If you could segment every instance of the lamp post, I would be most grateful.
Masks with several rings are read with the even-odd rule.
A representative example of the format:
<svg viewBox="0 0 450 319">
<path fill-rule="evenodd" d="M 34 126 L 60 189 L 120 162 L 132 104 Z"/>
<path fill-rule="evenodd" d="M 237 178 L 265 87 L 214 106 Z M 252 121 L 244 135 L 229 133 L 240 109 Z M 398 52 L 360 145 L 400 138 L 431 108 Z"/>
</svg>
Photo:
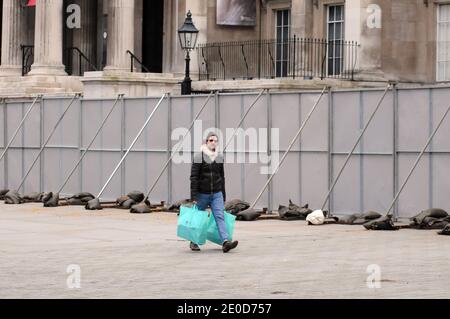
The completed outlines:
<svg viewBox="0 0 450 319">
<path fill-rule="evenodd" d="M 181 95 L 191 95 L 191 88 L 190 69 L 189 71 L 190 65 L 190 52 L 195 48 L 199 31 L 194 25 L 192 19 L 192 15 L 190 11 L 188 11 L 185 21 L 181 28 L 178 30 L 178 34 L 180 42 L 182 49 L 186 51 L 186 56 L 185 60 L 186 62 L 185 77 L 181 85 Z"/>
</svg>

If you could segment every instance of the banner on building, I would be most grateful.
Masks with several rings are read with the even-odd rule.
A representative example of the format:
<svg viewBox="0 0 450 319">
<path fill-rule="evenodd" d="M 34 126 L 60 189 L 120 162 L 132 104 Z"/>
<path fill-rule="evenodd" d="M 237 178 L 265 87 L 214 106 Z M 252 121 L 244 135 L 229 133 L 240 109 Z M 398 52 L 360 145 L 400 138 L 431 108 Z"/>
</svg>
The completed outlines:
<svg viewBox="0 0 450 319">
<path fill-rule="evenodd" d="M 217 25 L 242 26 L 256 26 L 256 0 L 217 0 Z"/>
</svg>

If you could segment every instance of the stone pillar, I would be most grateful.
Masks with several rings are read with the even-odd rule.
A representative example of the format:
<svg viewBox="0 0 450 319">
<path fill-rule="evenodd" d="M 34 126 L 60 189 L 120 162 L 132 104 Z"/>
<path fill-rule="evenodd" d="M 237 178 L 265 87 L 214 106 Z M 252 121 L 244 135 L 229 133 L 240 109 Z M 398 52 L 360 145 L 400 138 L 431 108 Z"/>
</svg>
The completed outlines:
<svg viewBox="0 0 450 319">
<path fill-rule="evenodd" d="M 30 75 L 67 75 L 62 60 L 63 36 L 63 0 L 38 0 L 36 6 L 35 38 L 34 63 L 31 70 Z"/>
<path fill-rule="evenodd" d="M 292 36 L 295 35 L 300 38 L 312 37 L 313 20 L 313 1 L 309 0 L 292 0 L 291 9 L 291 32 Z"/>
<path fill-rule="evenodd" d="M 0 76 L 15 75 L 21 75 L 22 55 L 20 46 L 26 44 L 26 13 L 24 9 L 20 7 L 20 1 L 12 0 L 3 0 L 3 12 L 2 35 L 1 60 L 2 64 L 0 67 Z"/>
<path fill-rule="evenodd" d="M 126 52 L 127 50 L 134 51 L 134 26 L 135 0 L 108 0 L 108 23 L 107 66 L 105 67 L 105 71 L 130 71 L 130 57 Z"/>
<path fill-rule="evenodd" d="M 97 63 L 96 57 L 97 27 L 97 5 L 96 1 L 90 0 L 76 0 L 75 4 L 79 5 L 81 10 L 81 29 L 74 29 L 73 38 L 73 46 L 79 48 L 83 53 L 91 62 L 95 67 Z M 78 74 L 79 64 L 79 54 L 74 52 L 73 57 L 74 61 L 73 65 L 75 74 Z M 82 65 L 87 70 L 94 71 L 88 66 L 86 61 L 82 60 Z"/>
<path fill-rule="evenodd" d="M 359 73 L 356 78 L 367 80 L 385 80 L 382 70 L 382 33 L 383 13 L 380 0 L 359 0 L 360 4 L 361 19 L 360 20 L 360 40 Z"/>
<path fill-rule="evenodd" d="M 308 38 L 312 37 L 313 29 L 313 0 L 292 0 L 291 7 L 291 37 L 294 37 L 294 35 L 298 38 Z M 297 74 L 301 74 L 304 72 L 312 71 L 307 65 L 305 69 L 304 63 L 303 63 L 297 59 L 296 66 L 295 66 Z M 299 56 L 306 58 L 310 54 L 310 50 L 304 46 L 300 46 L 299 50 L 302 48 L 304 48 Z"/>
</svg>

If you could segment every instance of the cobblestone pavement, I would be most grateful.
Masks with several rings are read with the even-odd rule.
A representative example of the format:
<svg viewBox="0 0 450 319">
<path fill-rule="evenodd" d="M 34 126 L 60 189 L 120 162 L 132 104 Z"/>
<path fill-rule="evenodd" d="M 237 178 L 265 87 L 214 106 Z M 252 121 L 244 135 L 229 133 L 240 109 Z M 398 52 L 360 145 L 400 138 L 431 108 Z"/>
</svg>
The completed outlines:
<svg viewBox="0 0 450 319">
<path fill-rule="evenodd" d="M 237 223 L 235 236 L 240 242 L 238 249 L 224 255 L 219 246 L 208 244 L 198 253 L 190 252 L 187 243 L 176 237 L 176 213 L 157 213 L 146 215 L 131 215 L 128 211 L 112 210 L 89 212 L 80 207 L 43 208 L 39 203 L 16 206 L 0 205 L 0 298 L 387 298 L 450 298 L 450 237 L 438 236 L 435 231 L 402 230 L 394 232 L 370 232 L 359 226 L 328 225 L 324 226 L 306 226 L 305 222 L 287 222 L 272 220 Z M 80 266 L 80 289 L 68 287 L 75 275 L 67 272 L 69 265 Z M 367 278 L 376 278 L 380 270 L 380 281 L 370 284 L 381 288 L 368 288 Z"/>
</svg>

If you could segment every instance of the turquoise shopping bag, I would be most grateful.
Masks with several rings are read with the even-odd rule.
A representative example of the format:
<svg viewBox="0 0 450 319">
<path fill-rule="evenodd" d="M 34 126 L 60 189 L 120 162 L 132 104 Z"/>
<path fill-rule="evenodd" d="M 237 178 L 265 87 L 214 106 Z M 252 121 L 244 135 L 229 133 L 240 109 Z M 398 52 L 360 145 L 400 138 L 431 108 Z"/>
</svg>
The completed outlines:
<svg viewBox="0 0 450 319">
<path fill-rule="evenodd" d="M 209 222 L 207 233 L 207 240 L 208 240 L 219 245 L 223 244 L 220 239 L 218 228 L 215 220 L 213 216 L 211 216 Z M 224 217 L 226 225 L 228 236 L 228 238 L 231 242 L 233 235 L 235 226 L 235 222 L 236 218 L 235 216 L 225 211 L 224 213 Z"/>
<path fill-rule="evenodd" d="M 206 211 L 201 211 L 195 206 L 191 208 L 190 207 L 180 206 L 180 214 L 178 219 L 177 232 L 177 236 L 192 242 L 198 245 L 202 245 L 206 243 L 207 232 L 209 224 L 210 214 Z"/>
</svg>

